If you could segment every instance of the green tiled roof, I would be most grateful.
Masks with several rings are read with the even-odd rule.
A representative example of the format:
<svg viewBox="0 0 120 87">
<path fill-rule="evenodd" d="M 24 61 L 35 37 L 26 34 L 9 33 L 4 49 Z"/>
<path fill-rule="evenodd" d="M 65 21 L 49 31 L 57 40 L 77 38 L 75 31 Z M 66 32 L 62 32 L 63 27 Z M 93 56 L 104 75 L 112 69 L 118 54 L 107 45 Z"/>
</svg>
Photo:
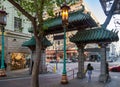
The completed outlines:
<svg viewBox="0 0 120 87">
<path fill-rule="evenodd" d="M 69 23 L 67 31 L 75 30 L 80 29 L 84 29 L 90 27 L 96 27 L 97 25 L 97 24 L 94 20 L 90 15 L 91 14 L 87 14 L 83 13 L 83 10 L 78 10 L 78 11 L 70 13 L 69 14 L 69 21 L 68 19 Z M 48 19 L 44 21 L 44 26 L 46 29 L 45 30 L 46 34 L 58 33 L 63 32 L 62 21 L 62 20 L 61 16 L 59 16 L 57 17 Z M 29 28 L 29 32 L 32 32 L 31 28 L 30 30 Z M 77 28 L 78 27 L 80 28 Z"/>
<path fill-rule="evenodd" d="M 22 46 L 30 47 L 31 46 L 35 46 L 36 44 L 36 42 L 34 36 L 29 40 L 24 42 L 23 42 Z M 50 41 L 45 37 L 43 43 L 43 44 L 46 48 L 46 46 L 51 46 L 52 45 Z"/>
<path fill-rule="evenodd" d="M 109 30 L 100 28 L 95 28 L 97 29 L 93 29 L 87 30 L 79 31 L 74 35 L 71 37 L 70 36 L 70 41 L 76 43 L 90 43 L 105 42 L 109 42 L 118 41 L 119 40 L 118 33 L 119 32 L 114 32 Z"/>
<path fill-rule="evenodd" d="M 85 14 L 80 11 L 82 10 L 78 10 L 78 11 L 71 13 L 69 13 L 69 23 L 76 21 L 82 21 L 91 17 L 90 16 L 89 14 Z M 62 20 L 61 16 L 58 17 L 49 19 L 44 22 L 44 26 L 48 26 L 46 27 L 51 28 L 57 26 L 62 26 Z"/>
</svg>

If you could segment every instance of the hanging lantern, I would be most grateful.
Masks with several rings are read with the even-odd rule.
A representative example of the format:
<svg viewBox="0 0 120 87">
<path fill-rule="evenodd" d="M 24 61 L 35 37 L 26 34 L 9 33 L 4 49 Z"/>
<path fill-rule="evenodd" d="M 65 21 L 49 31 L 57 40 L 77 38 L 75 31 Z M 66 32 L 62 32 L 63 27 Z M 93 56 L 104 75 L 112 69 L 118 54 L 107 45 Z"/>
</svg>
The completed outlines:
<svg viewBox="0 0 120 87">
<path fill-rule="evenodd" d="M 69 18 L 68 12 L 70 8 L 70 7 L 65 4 L 61 7 L 62 13 L 62 22 L 63 24 L 67 24 L 68 22 L 68 16 Z"/>
<path fill-rule="evenodd" d="M 7 13 L 5 11 L 1 10 L 0 11 L 0 25 L 6 25 L 6 20 L 7 18 L 6 17 Z"/>
</svg>

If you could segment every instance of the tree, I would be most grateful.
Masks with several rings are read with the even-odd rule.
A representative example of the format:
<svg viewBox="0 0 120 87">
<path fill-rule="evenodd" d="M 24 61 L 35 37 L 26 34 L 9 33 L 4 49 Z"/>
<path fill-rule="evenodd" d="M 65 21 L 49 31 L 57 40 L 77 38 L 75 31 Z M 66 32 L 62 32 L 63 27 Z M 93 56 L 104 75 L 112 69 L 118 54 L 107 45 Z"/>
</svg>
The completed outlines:
<svg viewBox="0 0 120 87">
<path fill-rule="evenodd" d="M 39 87 L 39 67 L 41 59 L 41 55 L 42 51 L 41 53 L 42 46 L 42 42 L 44 35 L 44 30 L 46 27 L 47 26 L 43 26 L 44 22 L 43 17 L 44 12 L 47 12 L 49 16 L 54 16 L 53 12 L 54 10 L 54 6 L 56 6 L 56 5 L 60 7 L 63 3 L 65 0 L 7 0 L 9 2 L 14 6 L 24 15 L 30 20 L 33 26 L 33 31 L 36 42 L 36 46 L 35 48 L 36 50 L 34 58 L 35 59 L 32 72 L 32 80 L 31 80 L 32 82 L 31 83 L 32 87 Z M 70 5 L 71 3 L 71 5 L 76 3 L 76 2 L 80 0 L 66 0 L 66 1 L 66 3 Z M 4 0 L 2 0 L 4 1 L 6 0 Z"/>
</svg>

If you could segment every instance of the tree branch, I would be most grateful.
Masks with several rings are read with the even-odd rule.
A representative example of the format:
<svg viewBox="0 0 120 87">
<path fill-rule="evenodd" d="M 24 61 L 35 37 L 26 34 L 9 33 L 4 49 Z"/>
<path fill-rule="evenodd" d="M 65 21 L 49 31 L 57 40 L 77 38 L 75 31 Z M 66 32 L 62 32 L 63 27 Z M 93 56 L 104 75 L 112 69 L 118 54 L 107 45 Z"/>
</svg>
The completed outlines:
<svg viewBox="0 0 120 87">
<path fill-rule="evenodd" d="M 24 15 L 31 21 L 34 21 L 34 17 L 31 15 L 26 11 L 17 3 L 13 0 L 7 0 L 14 6 Z"/>
</svg>

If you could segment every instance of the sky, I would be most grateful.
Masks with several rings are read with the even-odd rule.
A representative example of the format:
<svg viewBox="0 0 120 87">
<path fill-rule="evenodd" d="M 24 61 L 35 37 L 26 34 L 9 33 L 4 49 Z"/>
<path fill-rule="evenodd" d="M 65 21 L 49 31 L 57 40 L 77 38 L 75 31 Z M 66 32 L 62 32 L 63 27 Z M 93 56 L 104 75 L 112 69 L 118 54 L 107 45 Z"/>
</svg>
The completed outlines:
<svg viewBox="0 0 120 87">
<path fill-rule="evenodd" d="M 90 11 L 93 13 L 100 23 L 101 24 L 103 24 L 106 18 L 106 17 L 103 11 L 100 3 L 99 0 L 84 0 L 84 1 L 87 5 Z"/>
<path fill-rule="evenodd" d="M 104 13 L 100 3 L 99 0 L 84 0 L 84 1 L 87 5 L 87 6 L 91 12 L 92 12 L 99 22 L 101 24 L 103 24 L 105 22 L 106 18 L 105 14 Z M 112 30 L 112 29 L 116 29 L 119 31 L 118 35 L 120 39 L 120 26 L 120 25 L 118 25 L 114 22 L 117 20 L 118 20 L 120 24 L 120 14 L 118 15 L 114 15 L 111 20 L 107 27 L 107 29 Z M 117 51 L 120 51 L 120 40 L 119 41 L 114 43 L 116 45 Z M 115 27 L 116 26 L 118 27 Z"/>
<path fill-rule="evenodd" d="M 104 13 L 100 3 L 99 0 L 84 0 L 84 1 L 87 5 L 90 11 L 93 13 L 100 23 L 101 24 L 103 24 L 104 23 L 106 19 L 106 15 Z M 113 16 L 107 28 L 111 30 L 111 29 L 115 29 L 115 25 L 114 22 L 116 19 L 120 19 L 120 15 L 114 15 L 114 19 Z M 117 26 L 118 26 L 118 25 L 117 24 Z M 120 26 L 119 27 L 120 29 Z"/>
</svg>

